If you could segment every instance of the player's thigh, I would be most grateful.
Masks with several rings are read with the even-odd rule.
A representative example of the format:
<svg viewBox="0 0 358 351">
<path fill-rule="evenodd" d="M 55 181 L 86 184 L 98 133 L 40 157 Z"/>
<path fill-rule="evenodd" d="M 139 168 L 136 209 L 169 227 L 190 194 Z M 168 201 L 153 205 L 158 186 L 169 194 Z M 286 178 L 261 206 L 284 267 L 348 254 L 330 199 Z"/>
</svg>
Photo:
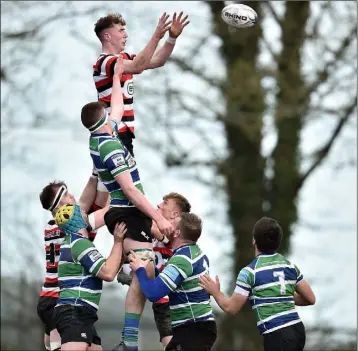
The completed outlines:
<svg viewBox="0 0 358 351">
<path fill-rule="evenodd" d="M 136 208 L 134 207 L 132 208 L 110 208 L 107 212 L 104 217 L 105 223 L 109 231 L 109 232 L 113 234 L 116 223 L 124 222 L 126 224 L 127 230 L 125 237 L 141 243 L 152 243 L 152 235 L 151 233 L 152 219 L 147 216 Z"/>
<path fill-rule="evenodd" d="M 88 343 L 84 342 L 67 342 L 61 345 L 61 351 L 75 351 L 73 350 L 80 351 L 85 351 L 89 350 L 89 346 Z"/>
<path fill-rule="evenodd" d="M 50 342 L 51 350 L 61 350 L 61 338 L 59 333 L 56 328 L 50 331 Z"/>
</svg>

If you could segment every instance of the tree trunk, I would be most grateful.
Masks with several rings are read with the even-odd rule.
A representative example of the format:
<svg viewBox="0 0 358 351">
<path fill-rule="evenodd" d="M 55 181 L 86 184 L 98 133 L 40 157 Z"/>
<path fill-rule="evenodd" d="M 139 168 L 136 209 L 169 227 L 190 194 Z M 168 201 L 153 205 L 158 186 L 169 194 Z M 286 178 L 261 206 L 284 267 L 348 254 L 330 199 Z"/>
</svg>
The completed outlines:
<svg viewBox="0 0 358 351">
<path fill-rule="evenodd" d="M 272 156 L 274 173 L 269 196 L 270 207 L 268 215 L 278 220 L 282 227 L 284 234 L 280 249 L 283 253 L 288 250 L 291 231 L 291 226 L 297 221 L 296 190 L 300 168 L 300 156 L 299 151 L 300 135 L 308 103 L 308 97 L 305 93 L 305 84 L 301 70 L 301 59 L 305 33 L 306 23 L 309 16 L 309 8 L 310 2 L 286 1 L 286 9 L 282 24 L 282 49 L 278 62 L 278 77 L 277 81 L 278 91 L 276 98 L 276 109 L 275 120 L 278 136 L 278 140 Z"/>
<path fill-rule="evenodd" d="M 221 51 L 227 67 L 226 90 L 226 102 L 227 110 L 225 127 L 229 152 L 229 156 L 222 166 L 221 172 L 226 179 L 230 220 L 233 226 L 235 247 L 233 248 L 234 262 L 233 272 L 235 280 L 239 270 L 245 266 L 253 259 L 252 238 L 252 229 L 254 224 L 262 214 L 264 161 L 260 152 L 261 140 L 262 117 L 264 109 L 264 97 L 261 85 L 261 77 L 257 67 L 257 59 L 259 52 L 259 47 L 258 43 L 262 33 L 260 23 L 249 29 L 239 29 L 230 34 L 229 28 L 221 18 L 221 12 L 224 2 L 208 2 L 211 8 L 215 26 L 214 31 L 223 41 Z M 254 314 L 249 306 L 245 306 L 238 316 L 223 316 L 223 321 L 220 325 L 216 347 L 220 350 L 238 349 L 251 350 L 261 350 L 262 344 L 257 332 Z M 249 5 L 260 15 L 260 6 L 258 2 L 250 2 Z"/>
</svg>

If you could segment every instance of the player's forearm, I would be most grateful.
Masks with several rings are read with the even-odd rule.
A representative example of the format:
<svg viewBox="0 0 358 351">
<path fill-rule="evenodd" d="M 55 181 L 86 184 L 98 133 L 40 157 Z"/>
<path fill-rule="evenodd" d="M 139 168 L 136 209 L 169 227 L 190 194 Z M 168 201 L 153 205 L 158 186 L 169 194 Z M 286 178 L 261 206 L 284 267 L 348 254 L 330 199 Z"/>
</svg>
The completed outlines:
<svg viewBox="0 0 358 351">
<path fill-rule="evenodd" d="M 300 306 L 308 306 L 313 304 L 300 295 L 296 293 L 294 295 L 294 299 L 295 305 Z"/>
<path fill-rule="evenodd" d="M 164 45 L 156 52 L 150 61 L 148 67 L 147 65 L 146 69 L 152 69 L 164 66 L 167 61 L 172 53 L 174 49 L 175 43 L 171 43 L 167 41 L 166 41 Z"/>
<path fill-rule="evenodd" d="M 125 194 L 128 198 L 138 209 L 151 218 L 155 221 L 160 220 L 161 216 L 159 212 L 154 208 L 143 194 L 142 192 L 133 185 L 133 186 L 122 188 Z"/>
<path fill-rule="evenodd" d="M 217 293 L 214 295 L 213 296 L 215 300 L 221 309 L 225 312 L 231 314 L 235 314 L 236 312 L 234 307 L 232 303 L 230 298 L 226 296 L 220 291 L 221 292 Z"/>
<path fill-rule="evenodd" d="M 119 124 L 121 121 L 123 114 L 124 110 L 123 95 L 120 80 L 119 78 L 116 74 L 113 78 L 113 83 L 111 101 L 111 119 L 115 120 Z"/>
<path fill-rule="evenodd" d="M 110 254 L 106 260 L 106 262 L 101 268 L 98 274 L 98 276 L 102 279 L 106 281 L 113 281 L 119 271 L 122 258 L 122 243 L 120 242 L 115 241 L 114 243 Z"/>
<path fill-rule="evenodd" d="M 140 73 L 144 71 L 148 66 L 154 54 L 160 40 L 158 36 L 154 34 L 143 50 L 140 51 L 136 56 L 133 61 L 136 73 Z"/>
<path fill-rule="evenodd" d="M 162 234 L 159 229 L 156 223 L 154 222 L 152 223 L 151 232 L 152 236 L 159 241 L 163 241 L 164 238 L 165 240 L 165 235 Z"/>
<path fill-rule="evenodd" d="M 143 293 L 148 300 L 152 302 L 154 302 L 167 295 L 170 293 L 170 289 L 165 285 L 161 278 L 158 277 L 154 279 L 153 280 L 149 278 L 146 271 L 144 267 L 139 267 L 136 271 L 137 276 L 140 283 L 141 289 Z"/>
<path fill-rule="evenodd" d="M 82 209 L 87 213 L 94 202 L 94 201 L 96 197 L 97 187 L 97 183 L 98 179 L 95 177 L 90 177 L 83 191 L 79 200 L 79 204 Z"/>
</svg>

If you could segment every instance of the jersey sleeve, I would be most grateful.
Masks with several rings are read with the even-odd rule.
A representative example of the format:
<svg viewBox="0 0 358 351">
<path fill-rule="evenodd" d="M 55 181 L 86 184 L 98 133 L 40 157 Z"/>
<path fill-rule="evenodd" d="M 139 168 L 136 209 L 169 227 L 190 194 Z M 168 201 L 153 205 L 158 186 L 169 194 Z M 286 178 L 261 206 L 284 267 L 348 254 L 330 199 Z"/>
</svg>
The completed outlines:
<svg viewBox="0 0 358 351">
<path fill-rule="evenodd" d="M 172 292 L 187 278 L 192 275 L 193 270 L 192 265 L 187 258 L 183 256 L 177 255 L 179 256 L 174 256 L 170 258 L 162 272 L 158 275 L 168 287 Z"/>
<path fill-rule="evenodd" d="M 119 141 L 114 140 L 110 140 L 105 143 L 101 144 L 99 149 L 101 161 L 103 162 L 108 170 L 112 175 L 114 177 L 124 172 L 129 170 L 128 166 L 125 160 L 125 154 L 124 150 Z"/>
<path fill-rule="evenodd" d="M 299 269 L 296 265 L 294 265 L 297 275 L 297 277 L 296 284 L 303 280 L 303 276 Z"/>
<path fill-rule="evenodd" d="M 71 246 L 72 256 L 75 262 L 79 263 L 90 273 L 94 276 L 98 276 L 97 275 L 102 266 L 105 262 L 105 260 L 101 254 L 97 250 L 93 243 L 86 239 L 79 239 L 73 242 Z"/>
<path fill-rule="evenodd" d="M 244 267 L 239 273 L 237 278 L 235 292 L 238 294 L 245 296 L 249 296 L 250 293 L 253 286 L 254 278 L 254 274 L 247 268 L 249 267 Z"/>
</svg>

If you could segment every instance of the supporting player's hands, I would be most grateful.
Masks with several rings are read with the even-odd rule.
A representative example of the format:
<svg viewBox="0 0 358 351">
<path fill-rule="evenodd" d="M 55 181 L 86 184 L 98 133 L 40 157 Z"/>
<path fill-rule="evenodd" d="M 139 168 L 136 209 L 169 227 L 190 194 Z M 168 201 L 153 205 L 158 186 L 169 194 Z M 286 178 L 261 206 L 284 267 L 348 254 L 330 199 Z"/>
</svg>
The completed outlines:
<svg viewBox="0 0 358 351">
<path fill-rule="evenodd" d="M 156 27 L 154 35 L 160 40 L 165 34 L 169 29 L 172 22 L 171 20 L 169 21 L 168 22 L 169 15 L 166 14 L 166 11 L 159 19 L 157 27 Z"/>
<path fill-rule="evenodd" d="M 173 224 L 172 224 L 167 220 L 163 217 L 160 219 L 156 220 L 156 223 L 161 233 L 168 237 L 174 230 Z"/>
<path fill-rule="evenodd" d="M 124 71 L 124 67 L 123 58 L 120 56 L 119 56 L 116 61 L 114 72 L 115 76 L 116 76 L 120 79 Z"/>
<path fill-rule="evenodd" d="M 215 281 L 207 274 L 203 275 L 204 276 L 199 277 L 199 285 L 209 294 L 214 296 L 220 293 L 220 283 L 219 278 L 216 274 Z"/>
<path fill-rule="evenodd" d="M 170 37 L 175 39 L 176 38 L 181 34 L 183 30 L 183 29 L 191 22 L 186 19 L 188 19 L 188 15 L 187 15 L 182 18 L 183 13 L 182 10 L 177 18 L 176 16 L 176 12 L 174 13 L 171 26 L 169 30 L 169 35 Z"/>
<path fill-rule="evenodd" d="M 135 271 L 141 267 L 146 268 L 150 261 L 149 259 L 143 261 L 141 258 L 138 258 L 133 250 L 130 250 L 130 254 L 128 257 L 128 258 L 130 262 L 130 266 L 133 271 Z"/>
<path fill-rule="evenodd" d="M 125 234 L 127 231 L 127 229 L 125 223 L 121 222 L 123 223 L 117 223 L 114 229 L 113 235 L 114 237 L 115 242 L 117 242 L 122 243 L 124 239 Z"/>
</svg>

